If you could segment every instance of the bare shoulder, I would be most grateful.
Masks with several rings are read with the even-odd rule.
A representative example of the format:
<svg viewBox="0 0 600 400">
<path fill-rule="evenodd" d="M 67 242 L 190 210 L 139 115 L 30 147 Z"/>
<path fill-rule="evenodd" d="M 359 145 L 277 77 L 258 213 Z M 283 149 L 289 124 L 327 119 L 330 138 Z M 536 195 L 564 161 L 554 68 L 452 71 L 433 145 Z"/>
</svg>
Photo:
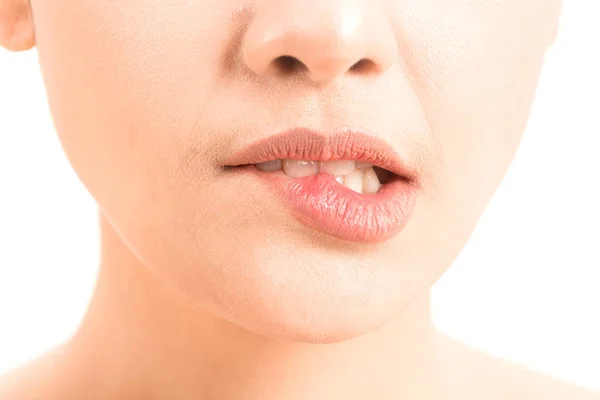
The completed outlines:
<svg viewBox="0 0 600 400">
<path fill-rule="evenodd" d="M 456 394 L 456 398 L 482 398 L 498 400 L 600 400 L 600 394 L 532 370 L 527 369 L 509 361 L 493 357 L 469 346 L 440 333 L 439 342 L 446 373 L 446 385 L 450 393 Z M 454 395 L 450 397 L 454 400 Z"/>
<path fill-rule="evenodd" d="M 58 390 L 61 386 L 57 371 L 61 370 L 60 363 L 62 351 L 62 347 L 58 347 L 22 365 L 0 377 L 0 400 L 27 400 L 50 399 L 57 398 L 61 395 Z"/>
</svg>

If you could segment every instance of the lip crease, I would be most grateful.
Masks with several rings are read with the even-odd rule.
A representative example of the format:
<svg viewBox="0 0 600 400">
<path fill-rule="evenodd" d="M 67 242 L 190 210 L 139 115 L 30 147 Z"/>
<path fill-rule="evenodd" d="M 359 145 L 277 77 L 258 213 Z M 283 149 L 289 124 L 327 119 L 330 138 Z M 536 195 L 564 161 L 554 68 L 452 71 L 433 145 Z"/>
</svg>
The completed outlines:
<svg viewBox="0 0 600 400">
<path fill-rule="evenodd" d="M 407 167 L 404 161 L 387 142 L 361 129 L 345 128 L 330 134 L 321 133 L 305 128 L 296 128 L 258 141 L 228 157 L 223 163 L 226 168 L 233 169 L 241 174 L 260 179 L 271 187 L 280 201 L 288 207 L 296 219 L 306 226 L 342 240 L 364 243 L 378 243 L 386 241 L 400 233 L 408 222 L 414 208 L 419 188 L 418 177 L 414 171 Z M 254 164 L 278 159 L 291 159 L 313 161 L 351 160 L 367 162 L 398 175 L 382 185 L 377 194 L 361 194 L 339 184 L 332 175 L 326 173 L 300 178 L 289 177 L 282 172 L 264 172 L 257 169 Z"/>
</svg>

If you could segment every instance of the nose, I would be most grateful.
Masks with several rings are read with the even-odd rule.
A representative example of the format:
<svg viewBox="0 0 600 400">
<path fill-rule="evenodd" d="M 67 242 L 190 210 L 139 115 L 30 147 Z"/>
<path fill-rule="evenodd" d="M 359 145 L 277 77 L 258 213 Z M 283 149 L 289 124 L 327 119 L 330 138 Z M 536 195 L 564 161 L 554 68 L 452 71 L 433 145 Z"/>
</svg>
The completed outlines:
<svg viewBox="0 0 600 400">
<path fill-rule="evenodd" d="M 398 58 L 398 44 L 390 24 L 382 7 L 377 7 L 379 0 L 263 0 L 258 3 L 243 38 L 242 45 L 243 58 L 249 69 L 259 76 L 279 76 L 292 73 L 302 72 L 313 82 L 319 84 L 329 83 L 345 74 L 381 74 L 390 68 Z"/>
</svg>

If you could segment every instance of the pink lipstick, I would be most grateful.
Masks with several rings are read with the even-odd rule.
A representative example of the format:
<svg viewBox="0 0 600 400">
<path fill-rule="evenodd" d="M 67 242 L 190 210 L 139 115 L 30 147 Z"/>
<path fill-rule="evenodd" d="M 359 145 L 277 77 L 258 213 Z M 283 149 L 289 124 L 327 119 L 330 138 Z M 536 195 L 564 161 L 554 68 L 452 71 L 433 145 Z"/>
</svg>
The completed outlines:
<svg viewBox="0 0 600 400">
<path fill-rule="evenodd" d="M 271 189 L 281 202 L 287 206 L 298 221 L 311 228 L 343 240 L 365 243 L 383 242 L 399 234 L 410 218 L 415 204 L 419 187 L 417 174 L 406 166 L 404 161 L 387 142 L 363 130 L 347 128 L 331 133 L 320 133 L 304 128 L 297 128 L 258 141 L 232 155 L 223 163 L 226 168 L 233 168 L 250 177 L 260 179 Z M 285 174 L 283 170 L 268 172 L 257 169 L 256 164 L 277 160 L 299 160 L 319 162 L 346 160 L 373 165 L 381 179 L 381 186 L 375 195 L 359 193 L 341 184 L 329 173 L 319 172 L 312 176 L 292 177 Z"/>
</svg>

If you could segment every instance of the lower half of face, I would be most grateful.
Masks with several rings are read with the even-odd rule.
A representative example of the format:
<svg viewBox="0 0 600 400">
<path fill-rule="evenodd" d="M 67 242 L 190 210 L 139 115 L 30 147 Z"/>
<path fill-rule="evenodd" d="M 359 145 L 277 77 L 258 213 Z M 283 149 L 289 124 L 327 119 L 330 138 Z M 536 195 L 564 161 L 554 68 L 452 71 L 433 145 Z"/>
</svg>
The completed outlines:
<svg viewBox="0 0 600 400">
<path fill-rule="evenodd" d="M 428 288 L 446 270 L 463 247 L 509 165 L 525 127 L 543 58 L 555 32 L 559 0 L 451 0 L 395 1 L 330 0 L 315 8 L 305 0 L 252 1 L 226 0 L 128 0 L 126 6 L 118 2 L 65 0 L 57 2 L 32 0 L 40 62 L 56 127 L 70 162 L 124 242 L 145 265 L 201 305 L 223 317 L 259 333 L 312 342 L 329 342 L 354 337 L 390 321 L 406 304 Z M 263 178 L 223 167 L 224 160 L 247 145 L 293 127 L 306 127 L 326 133 L 341 126 L 364 127 L 392 146 L 420 179 L 409 217 L 395 234 L 378 241 L 346 240 L 302 221 Z M 284 71 L 278 61 L 282 56 L 295 57 L 297 67 Z M 347 68 L 360 59 L 368 59 L 370 68 Z"/>
</svg>

